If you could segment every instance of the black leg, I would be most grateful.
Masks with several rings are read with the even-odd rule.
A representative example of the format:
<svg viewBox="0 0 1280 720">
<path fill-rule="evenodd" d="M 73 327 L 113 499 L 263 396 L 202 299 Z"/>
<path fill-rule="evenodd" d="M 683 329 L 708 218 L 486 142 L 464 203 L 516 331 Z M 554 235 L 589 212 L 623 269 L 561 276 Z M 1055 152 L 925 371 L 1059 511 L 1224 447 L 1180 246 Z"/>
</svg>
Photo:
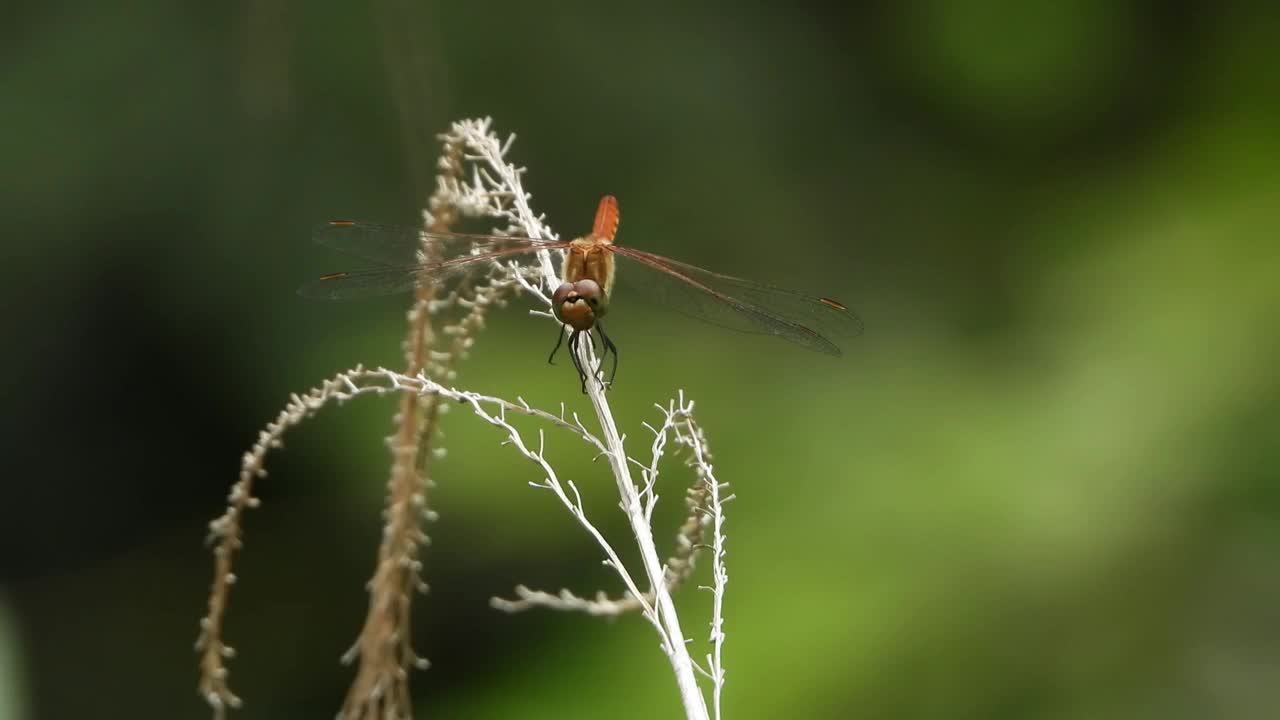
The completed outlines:
<svg viewBox="0 0 1280 720">
<path fill-rule="evenodd" d="M 571 334 L 569 340 L 569 347 L 574 366 L 578 373 L 582 384 L 582 392 L 586 394 L 586 380 L 587 374 L 582 364 L 579 352 L 579 345 L 582 332 L 575 329 Z"/>
<path fill-rule="evenodd" d="M 604 354 L 599 356 L 597 359 L 598 365 L 592 368 L 592 375 L 603 384 L 603 376 L 600 371 L 607 355 L 607 348 Z M 591 335 L 590 329 L 587 332 L 588 337 L 591 337 L 593 351 L 597 349 L 597 345 L 595 339 Z M 598 323 L 593 327 L 598 327 Z"/>
<path fill-rule="evenodd" d="M 612 368 L 610 372 L 606 387 L 612 386 L 617 370 L 619 357 L 616 345 L 611 340 L 606 333 L 601 323 L 597 322 L 596 327 L 601 339 L 604 348 L 604 352 L 600 361 L 600 370 L 602 370 L 608 355 L 612 352 L 614 359 Z"/>
<path fill-rule="evenodd" d="M 553 359 L 562 345 L 564 340 L 564 328 L 563 326 L 557 329 L 558 340 L 548 358 L 548 364 L 554 364 Z"/>
</svg>

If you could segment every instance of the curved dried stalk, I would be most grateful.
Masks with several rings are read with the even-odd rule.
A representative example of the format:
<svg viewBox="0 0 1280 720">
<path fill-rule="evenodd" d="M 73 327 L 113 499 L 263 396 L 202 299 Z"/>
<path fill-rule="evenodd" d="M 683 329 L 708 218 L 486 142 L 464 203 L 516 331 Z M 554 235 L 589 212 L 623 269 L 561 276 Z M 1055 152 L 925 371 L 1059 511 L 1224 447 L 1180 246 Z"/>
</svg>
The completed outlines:
<svg viewBox="0 0 1280 720">
<path fill-rule="evenodd" d="M 325 406 L 366 395 L 400 395 L 395 434 L 388 439 L 392 457 L 383 537 L 369 591 L 369 607 L 359 638 L 344 659 L 360 661 L 339 717 L 343 720 L 399 720 L 411 717 L 409 670 L 428 665 L 410 646 L 412 594 L 425 589 L 419 552 L 428 539 L 420 523 L 433 517 L 426 504 L 436 429 L 446 400 L 466 404 L 477 417 L 505 431 L 509 444 L 541 469 L 545 478 L 533 486 L 550 490 L 598 545 L 628 592 L 615 601 L 602 594 L 589 601 L 564 591 L 558 597 L 517 587 L 518 600 L 493 602 L 507 611 L 540 606 L 611 616 L 635 609 L 655 627 L 674 672 L 688 718 L 709 718 L 707 704 L 697 686 L 696 672 L 712 680 L 714 717 L 719 718 L 724 672 L 720 662 L 723 639 L 722 600 L 727 577 L 723 565 L 723 485 L 715 481 L 704 435 L 692 418 L 693 404 L 681 397 L 662 409 L 665 419 L 655 435 L 648 466 L 627 457 L 601 385 L 593 378 L 586 387 L 602 431 L 596 438 L 578 418 L 536 410 L 521 400 L 513 402 L 447 387 L 489 312 L 519 289 L 547 305 L 558 279 L 551 255 L 542 251 L 531 266 L 496 263 L 465 278 L 446 293 L 436 287 L 419 287 L 408 315 L 404 372 L 357 368 L 339 374 L 302 395 L 294 395 L 242 459 L 239 479 L 231 489 L 226 512 L 209 525 L 216 567 L 198 644 L 201 671 L 200 690 L 219 718 L 241 702 L 228 687 L 226 661 L 234 654 L 223 638 L 223 623 L 233 576 L 232 558 L 243 546 L 244 512 L 259 505 L 252 488 L 255 480 L 266 476 L 265 456 L 281 446 L 286 432 Z M 520 180 L 523 171 L 504 160 L 514 137 L 500 143 L 486 120 L 456 122 L 442 138 L 444 147 L 436 189 L 423 216 L 425 229 L 441 233 L 462 217 L 490 217 L 508 223 L 501 232 L 556 239 L 541 215 L 534 215 Z M 561 482 L 544 456 L 542 432 L 536 451 L 506 419 L 508 412 L 532 416 L 574 433 L 607 458 L 641 558 L 647 588 L 627 569 L 604 536 L 588 520 L 578 486 L 572 481 Z M 709 528 L 714 529 L 712 650 L 703 669 L 691 660 L 670 593 L 690 577 Z M 695 483 L 685 492 L 689 513 L 677 536 L 677 547 L 665 564 L 660 564 L 650 531 L 659 463 L 670 441 L 687 451 L 686 463 L 695 470 Z M 637 488 L 631 477 L 631 463 L 640 467 L 643 485 Z M 593 349 L 581 345 L 582 362 L 594 365 Z M 420 259 L 431 262 L 434 246 L 424 243 Z"/>
</svg>

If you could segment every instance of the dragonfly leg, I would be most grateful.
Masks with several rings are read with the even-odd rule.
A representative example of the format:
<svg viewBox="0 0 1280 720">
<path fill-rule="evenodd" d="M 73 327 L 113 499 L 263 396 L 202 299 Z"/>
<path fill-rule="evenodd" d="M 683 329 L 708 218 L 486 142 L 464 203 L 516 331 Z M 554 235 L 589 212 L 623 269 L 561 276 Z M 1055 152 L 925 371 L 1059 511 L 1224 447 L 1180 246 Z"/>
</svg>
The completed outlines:
<svg viewBox="0 0 1280 720">
<path fill-rule="evenodd" d="M 557 329 L 557 342 L 548 358 L 548 364 L 554 364 L 554 358 L 564 341 L 564 328 L 563 326 Z"/>
<path fill-rule="evenodd" d="M 569 347 L 573 364 L 579 375 L 582 386 L 582 392 L 586 394 L 586 382 L 587 374 L 582 364 L 578 348 L 582 332 L 575 329 L 571 334 L 569 340 Z"/>
<path fill-rule="evenodd" d="M 597 321 L 595 326 L 600 336 L 604 350 L 600 360 L 600 366 L 597 370 L 602 371 L 607 357 L 611 352 L 614 359 L 607 383 L 604 383 L 606 387 L 610 387 L 613 383 L 617 370 L 619 357 L 617 347 L 608 336 L 605 331 L 601 322 Z M 601 371 L 601 378 L 603 381 L 603 374 Z"/>
</svg>

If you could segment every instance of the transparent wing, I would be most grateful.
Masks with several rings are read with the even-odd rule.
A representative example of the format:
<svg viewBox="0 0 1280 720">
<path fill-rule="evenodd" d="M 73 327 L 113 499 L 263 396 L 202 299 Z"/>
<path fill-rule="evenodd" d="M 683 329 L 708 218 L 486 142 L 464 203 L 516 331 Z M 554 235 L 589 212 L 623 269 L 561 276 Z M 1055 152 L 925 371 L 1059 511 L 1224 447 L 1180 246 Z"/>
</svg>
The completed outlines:
<svg viewBox="0 0 1280 720">
<path fill-rule="evenodd" d="M 299 288 L 298 293 L 304 297 L 338 300 L 384 295 L 407 291 L 422 283 L 438 283 L 489 263 L 545 250 L 563 249 L 571 243 L 504 236 L 427 233 L 415 228 L 350 221 L 333 221 L 317 228 L 315 238 L 318 243 L 352 255 L 383 264 L 380 268 L 327 274 Z M 415 262 L 424 242 L 435 245 L 429 254 L 443 259 L 430 263 Z"/>
<path fill-rule="evenodd" d="M 555 249 L 564 247 L 567 243 L 523 237 L 474 234 L 425 232 L 420 228 L 359 221 L 336 220 L 317 225 L 312 238 L 317 243 L 355 257 L 390 266 L 408 266 L 419 262 L 418 251 L 430 244 L 432 254 L 442 260 L 448 260 L 456 256 L 521 246 L 537 249 Z"/>
<path fill-rule="evenodd" d="M 774 335 L 812 350 L 833 355 L 843 354 L 833 339 L 857 336 L 864 330 L 861 320 L 843 304 L 829 298 L 808 295 L 713 272 L 691 265 L 629 247 L 610 246 L 614 254 L 632 261 L 618 271 L 619 282 L 629 291 L 686 315 L 716 325 L 739 331 Z M 642 277 L 627 276 L 635 270 L 641 270 Z"/>
</svg>

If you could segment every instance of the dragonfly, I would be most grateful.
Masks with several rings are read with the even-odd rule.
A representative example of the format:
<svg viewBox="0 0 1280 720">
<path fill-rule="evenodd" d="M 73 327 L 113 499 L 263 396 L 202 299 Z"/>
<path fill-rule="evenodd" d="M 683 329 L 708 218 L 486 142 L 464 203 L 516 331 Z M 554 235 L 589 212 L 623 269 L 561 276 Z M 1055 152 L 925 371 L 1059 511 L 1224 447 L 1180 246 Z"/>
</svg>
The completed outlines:
<svg viewBox="0 0 1280 720">
<path fill-rule="evenodd" d="M 863 333 L 862 321 L 845 305 L 828 297 L 810 295 L 723 274 L 615 242 L 621 215 L 616 198 L 607 195 L 600 200 L 590 234 L 567 241 L 515 236 L 426 232 L 422 229 L 348 220 L 333 220 L 318 226 L 314 238 L 317 243 L 380 265 L 371 269 L 329 273 L 298 289 L 304 297 L 339 300 L 389 294 L 447 281 L 485 267 L 546 251 L 564 252 L 561 282 L 551 296 L 552 314 L 562 324 L 548 362 L 553 363 L 568 330 L 568 345 L 585 393 L 588 374 L 610 388 L 617 374 L 618 348 L 604 329 L 618 275 L 631 276 L 635 282 L 625 282 L 626 289 L 685 315 L 735 331 L 772 335 L 815 352 L 836 356 L 843 354 L 836 341 Z M 589 374 L 578 352 L 583 337 L 595 348 L 594 329 L 604 350 Z M 610 353 L 614 358 L 608 381 L 604 380 L 603 368 Z M 430 262 L 421 262 L 424 244 L 432 249 Z"/>
</svg>

